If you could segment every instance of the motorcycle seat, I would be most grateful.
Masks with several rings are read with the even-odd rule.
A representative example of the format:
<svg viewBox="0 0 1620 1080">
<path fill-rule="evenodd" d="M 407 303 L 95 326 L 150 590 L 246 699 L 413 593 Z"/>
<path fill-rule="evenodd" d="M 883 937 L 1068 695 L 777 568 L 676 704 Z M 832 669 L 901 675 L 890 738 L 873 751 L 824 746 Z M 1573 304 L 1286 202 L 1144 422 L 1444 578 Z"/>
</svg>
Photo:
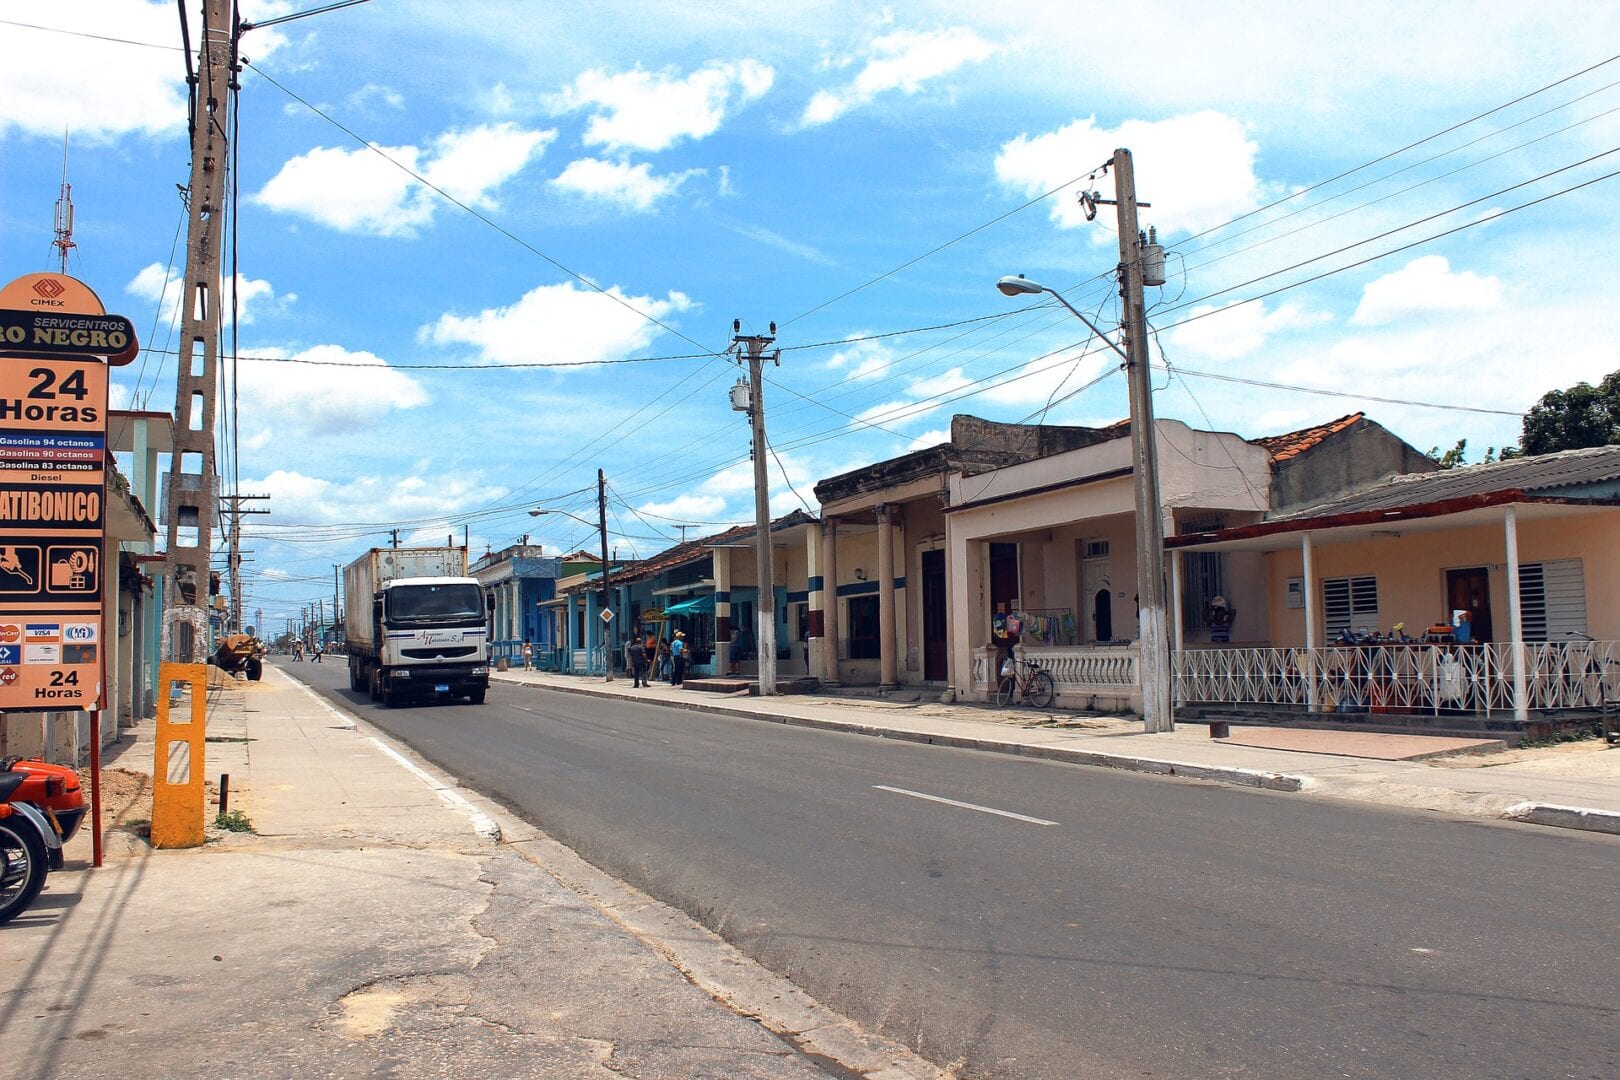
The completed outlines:
<svg viewBox="0 0 1620 1080">
<path fill-rule="evenodd" d="M 27 774 L 8 771 L 0 774 L 0 802 L 9 801 L 12 795 L 22 784 L 27 778 Z"/>
</svg>

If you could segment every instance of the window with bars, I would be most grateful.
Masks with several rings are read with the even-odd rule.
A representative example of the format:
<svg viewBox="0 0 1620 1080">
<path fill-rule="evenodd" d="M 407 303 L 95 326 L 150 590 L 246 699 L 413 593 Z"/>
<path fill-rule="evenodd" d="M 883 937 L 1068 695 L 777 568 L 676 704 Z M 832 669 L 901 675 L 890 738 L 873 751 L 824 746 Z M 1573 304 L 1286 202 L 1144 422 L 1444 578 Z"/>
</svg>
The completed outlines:
<svg viewBox="0 0 1620 1080">
<path fill-rule="evenodd" d="M 1377 581 L 1373 574 L 1347 577 L 1322 579 L 1324 624 L 1326 635 L 1332 637 L 1346 630 L 1376 632 L 1379 626 Z"/>
<path fill-rule="evenodd" d="M 1225 568 L 1225 556 L 1218 552 L 1187 552 L 1182 555 L 1182 626 L 1188 630 L 1208 629 L 1208 614 L 1213 598 L 1226 595 Z M 1226 527 L 1224 517 L 1214 517 L 1210 519 L 1178 523 L 1178 532 L 1186 533 L 1216 532 Z"/>
<path fill-rule="evenodd" d="M 1521 564 L 1519 572 L 1522 634 L 1525 641 L 1562 641 L 1573 635 L 1584 635 L 1588 632 L 1582 561 L 1577 559 Z"/>
</svg>

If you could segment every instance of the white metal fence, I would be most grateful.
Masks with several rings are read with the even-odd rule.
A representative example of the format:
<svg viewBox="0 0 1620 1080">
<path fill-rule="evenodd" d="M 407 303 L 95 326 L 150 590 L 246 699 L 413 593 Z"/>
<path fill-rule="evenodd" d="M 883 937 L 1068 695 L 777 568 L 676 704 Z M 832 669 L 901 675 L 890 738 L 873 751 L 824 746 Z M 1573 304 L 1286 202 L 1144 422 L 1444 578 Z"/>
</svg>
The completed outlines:
<svg viewBox="0 0 1620 1080">
<path fill-rule="evenodd" d="M 1487 714 L 1514 709 L 1514 676 L 1512 644 L 1448 645 L 1382 643 L 1321 648 L 1216 648 L 1183 650 L 1174 657 L 1175 696 L 1179 703 L 1279 705 L 1328 711 L 1475 712 Z M 1525 690 L 1527 707 L 1532 710 L 1591 708 L 1620 700 L 1620 643 L 1608 641 L 1572 641 L 1525 644 Z"/>
<path fill-rule="evenodd" d="M 1018 652 L 1021 657 L 1037 664 L 1051 674 L 1059 695 L 1126 696 L 1140 692 L 1140 651 L 1137 645 L 1100 646 L 1020 646 Z M 994 673 L 997 650 L 991 646 L 975 650 L 972 677 L 973 688 L 986 692 L 995 685 Z"/>
</svg>

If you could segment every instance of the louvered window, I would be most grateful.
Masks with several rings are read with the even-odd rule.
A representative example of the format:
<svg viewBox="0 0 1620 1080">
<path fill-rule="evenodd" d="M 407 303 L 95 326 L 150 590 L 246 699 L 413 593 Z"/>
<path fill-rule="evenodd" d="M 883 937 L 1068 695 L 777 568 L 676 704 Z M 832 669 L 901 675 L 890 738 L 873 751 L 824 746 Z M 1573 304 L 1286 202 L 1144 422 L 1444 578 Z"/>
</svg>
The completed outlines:
<svg viewBox="0 0 1620 1080">
<path fill-rule="evenodd" d="M 1346 630 L 1373 632 L 1378 630 L 1378 597 L 1376 577 L 1372 575 L 1322 579 L 1324 622 L 1326 634 L 1331 638 Z"/>
<path fill-rule="evenodd" d="M 1522 634 L 1525 641 L 1563 641 L 1574 635 L 1586 635 L 1587 625 L 1583 565 L 1580 559 L 1521 564 L 1519 574 Z"/>
</svg>

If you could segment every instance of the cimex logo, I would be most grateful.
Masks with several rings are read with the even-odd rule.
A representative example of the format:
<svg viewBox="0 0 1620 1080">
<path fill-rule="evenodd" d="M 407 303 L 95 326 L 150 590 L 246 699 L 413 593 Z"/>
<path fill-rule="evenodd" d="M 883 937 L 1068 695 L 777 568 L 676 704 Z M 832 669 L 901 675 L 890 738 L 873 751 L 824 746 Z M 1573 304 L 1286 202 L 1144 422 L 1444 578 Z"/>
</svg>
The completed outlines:
<svg viewBox="0 0 1620 1080">
<path fill-rule="evenodd" d="M 59 282 L 50 278 L 45 278 L 36 282 L 32 288 L 39 296 L 48 299 L 53 299 L 65 292 L 65 287 Z"/>
</svg>

